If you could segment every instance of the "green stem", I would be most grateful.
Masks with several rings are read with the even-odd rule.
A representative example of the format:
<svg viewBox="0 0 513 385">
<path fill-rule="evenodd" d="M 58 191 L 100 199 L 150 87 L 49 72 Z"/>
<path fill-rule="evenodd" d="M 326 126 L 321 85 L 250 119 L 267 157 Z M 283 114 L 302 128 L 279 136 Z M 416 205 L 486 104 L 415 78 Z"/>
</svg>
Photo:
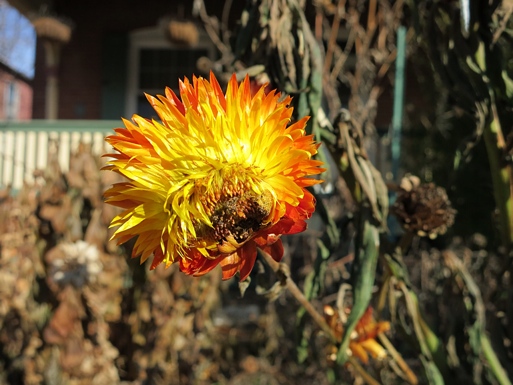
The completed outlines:
<svg viewBox="0 0 513 385">
<path fill-rule="evenodd" d="M 510 166 L 501 166 L 502 149 L 499 143 L 501 141 L 502 133 L 500 123 L 498 117 L 494 116 L 493 120 L 484 129 L 483 136 L 487 151 L 492 179 L 495 201 L 499 217 L 502 242 L 505 247 L 509 248 L 513 242 L 513 201 L 511 187 L 511 173 Z M 491 109 L 495 109 L 494 104 Z"/>
<path fill-rule="evenodd" d="M 481 345 L 482 351 L 491 370 L 494 374 L 496 379 L 500 385 L 511 385 L 511 382 L 508 377 L 507 374 L 502 366 L 499 361 L 488 338 L 485 334 L 481 334 Z"/>
<path fill-rule="evenodd" d="M 490 115 L 491 121 L 485 125 L 483 135 L 488 157 L 492 179 L 495 201 L 499 218 L 502 243 L 508 250 L 513 243 L 513 171 L 510 165 L 505 164 L 502 160 L 505 146 L 505 141 L 495 101 L 495 93 L 490 82 L 487 82 L 489 97 L 489 106 L 485 106 L 481 108 L 479 102 L 476 104 L 478 111 L 481 115 Z M 481 70 L 486 77 L 491 78 L 487 75 L 486 58 L 487 51 L 483 42 L 481 42 L 475 54 L 475 59 Z"/>
<path fill-rule="evenodd" d="M 443 344 L 424 319 L 419 304 L 416 294 L 406 286 L 407 285 L 403 281 L 398 284 L 403 292 L 409 313 L 413 323 L 414 329 L 422 354 L 431 361 L 433 361 L 444 380 L 449 378 L 449 368 L 447 364 L 447 360 L 443 348 Z"/>
</svg>

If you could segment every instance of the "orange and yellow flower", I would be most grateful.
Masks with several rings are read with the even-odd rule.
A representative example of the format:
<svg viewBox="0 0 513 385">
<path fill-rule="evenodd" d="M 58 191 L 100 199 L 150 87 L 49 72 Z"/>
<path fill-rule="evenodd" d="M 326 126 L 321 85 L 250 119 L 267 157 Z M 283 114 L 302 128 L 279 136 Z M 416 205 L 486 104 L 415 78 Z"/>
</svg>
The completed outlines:
<svg viewBox="0 0 513 385">
<path fill-rule="evenodd" d="M 146 96 L 160 119 L 154 121 L 134 114 L 132 121 L 124 120 L 125 128 L 116 128 L 116 133 L 106 139 L 118 153 L 106 155 L 111 157 L 106 168 L 123 175 L 129 181 L 116 184 L 105 192 L 107 202 L 125 210 L 112 220 L 111 226 L 119 226 L 112 237 L 121 244 L 137 236 L 132 257 L 141 256 L 141 263 L 153 255 L 152 269 L 163 262 L 168 266 L 177 261 L 185 274 L 200 276 L 220 264 L 225 280 L 240 272 L 240 280 L 245 279 L 253 269 L 259 247 L 279 261 L 284 253 L 280 235 L 298 233 L 306 229 L 306 221 L 314 211 L 314 198 L 305 188 L 321 181 L 310 177 L 322 172 L 322 162 L 312 159 L 318 148 L 311 135 L 305 135 L 306 117 L 290 125 L 292 113 L 290 96 L 283 98 L 275 91 L 266 93 L 263 86 L 252 96 L 248 77 L 239 85 L 233 75 L 224 94 L 213 73 L 209 80 L 193 77 L 192 83 L 186 78 L 180 82 L 180 99 L 168 87 L 164 96 Z"/>
<path fill-rule="evenodd" d="M 365 365 L 369 360 L 369 354 L 374 358 L 383 359 L 387 354 L 386 350 L 376 341 L 376 337 L 380 334 L 390 330 L 390 323 L 386 321 L 376 322 L 373 317 L 373 309 L 369 306 L 364 314 L 357 323 L 349 344 L 349 349 L 352 355 L 359 358 Z M 324 305 L 324 316 L 328 324 L 333 331 L 337 340 L 341 341 L 344 334 L 344 328 L 338 313 L 330 305 Z M 331 359 L 335 360 L 337 348 L 332 346 L 333 351 L 330 355 Z"/>
</svg>

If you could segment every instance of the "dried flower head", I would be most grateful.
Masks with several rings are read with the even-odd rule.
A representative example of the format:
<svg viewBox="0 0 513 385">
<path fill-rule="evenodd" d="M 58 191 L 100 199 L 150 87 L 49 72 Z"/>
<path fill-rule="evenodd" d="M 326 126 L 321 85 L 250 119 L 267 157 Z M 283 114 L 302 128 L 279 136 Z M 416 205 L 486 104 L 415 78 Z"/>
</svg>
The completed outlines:
<svg viewBox="0 0 513 385">
<path fill-rule="evenodd" d="M 445 233 L 449 227 L 453 224 L 456 211 L 452 208 L 445 189 L 432 183 L 425 184 L 421 184 L 419 178 L 415 176 L 407 176 L 402 179 L 396 201 L 392 207 L 392 211 L 396 216 L 405 230 L 411 231 L 420 236 L 427 236 L 432 239 Z"/>
<path fill-rule="evenodd" d="M 351 340 L 349 345 L 349 349 L 352 355 L 358 358 L 364 363 L 368 363 L 369 357 L 369 353 L 373 358 L 380 359 L 386 357 L 386 350 L 374 339 L 380 334 L 390 330 L 390 323 L 385 321 L 376 322 L 373 317 L 373 309 L 369 307 L 357 324 L 351 336 Z M 341 341 L 344 333 L 344 328 L 338 312 L 332 306 L 324 305 L 324 316 L 326 321 L 333 331 L 337 340 Z M 336 361 L 337 348 L 333 346 L 328 359 Z"/>
<path fill-rule="evenodd" d="M 283 251 L 280 235 L 300 232 L 306 229 L 306 221 L 314 210 L 314 198 L 305 188 L 321 182 L 310 177 L 324 171 L 320 167 L 322 162 L 311 159 L 318 151 L 311 135 L 305 135 L 306 117 L 289 126 L 292 114 L 291 97 L 282 98 L 274 91 L 266 93 L 262 87 L 252 96 L 248 77 L 239 85 L 233 75 L 224 94 L 212 73 L 209 80 L 194 77 L 192 83 L 186 78 L 180 82 L 180 100 L 169 87 L 165 96 L 147 97 L 161 121 L 147 119 L 134 115 L 133 122 L 124 120 L 126 128 L 120 128 L 106 140 L 119 152 L 111 155 L 108 168 L 126 177 L 128 182 L 116 184 L 105 193 L 108 202 L 125 210 L 112 221 L 112 226 L 119 226 L 113 237 L 121 243 L 137 236 L 132 256 L 141 256 L 141 262 L 153 255 L 152 269 L 162 262 L 168 266 L 177 261 L 184 273 L 198 276 L 206 273 L 219 264 L 222 268 L 224 279 L 230 278 L 239 270 L 241 281 L 248 276 L 255 263 L 257 247 L 265 250 L 277 260 L 281 259 Z"/>
<path fill-rule="evenodd" d="M 66 242 L 58 245 L 54 250 L 49 252 L 47 258 L 49 265 L 49 277 L 52 281 L 60 286 L 64 286 L 70 284 L 78 288 L 95 281 L 102 268 L 99 251 L 96 246 L 80 240 L 73 243 Z"/>
</svg>

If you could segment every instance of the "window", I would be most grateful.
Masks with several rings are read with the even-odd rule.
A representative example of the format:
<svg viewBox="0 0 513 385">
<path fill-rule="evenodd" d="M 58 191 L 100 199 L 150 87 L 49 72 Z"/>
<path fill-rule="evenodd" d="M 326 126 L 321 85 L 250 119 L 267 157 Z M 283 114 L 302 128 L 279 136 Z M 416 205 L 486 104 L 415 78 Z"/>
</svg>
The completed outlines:
<svg viewBox="0 0 513 385">
<path fill-rule="evenodd" d="M 152 95 L 163 94 L 165 87 L 170 87 L 174 92 L 178 94 L 178 79 L 182 79 L 186 75 L 190 80 L 195 70 L 197 60 L 201 57 L 208 56 L 208 50 L 204 49 L 146 49 L 140 49 L 139 64 L 139 94 L 137 98 L 137 113 L 147 116 L 153 115 L 154 111 L 148 103 L 146 98 L 143 93 L 147 93 Z"/>
<path fill-rule="evenodd" d="M 17 85 L 15 81 L 11 81 L 7 83 L 7 84 L 4 90 L 4 102 L 5 120 L 13 120 L 17 119 L 18 115 L 18 89 Z"/>
<path fill-rule="evenodd" d="M 134 113 L 147 117 L 155 117 L 155 112 L 148 102 L 143 93 L 147 93 L 151 95 L 164 94 L 165 87 L 169 87 L 178 93 L 178 79 L 182 79 L 186 76 L 191 80 L 192 74 L 197 73 L 196 64 L 198 59 L 205 56 L 214 59 L 215 48 L 204 31 L 200 31 L 200 38 L 197 46 L 189 47 L 174 44 L 167 39 L 161 27 L 157 27 L 133 32 L 130 37 L 129 60 L 126 107 L 126 115 L 130 116 Z"/>
</svg>

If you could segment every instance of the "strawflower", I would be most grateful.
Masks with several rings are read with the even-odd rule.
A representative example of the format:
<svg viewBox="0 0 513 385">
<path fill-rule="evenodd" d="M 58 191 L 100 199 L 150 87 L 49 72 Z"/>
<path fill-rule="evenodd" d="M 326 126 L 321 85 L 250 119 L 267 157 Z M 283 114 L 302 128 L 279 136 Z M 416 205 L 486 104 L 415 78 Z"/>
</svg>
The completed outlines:
<svg viewBox="0 0 513 385">
<path fill-rule="evenodd" d="M 369 306 L 362 317 L 358 322 L 353 332 L 349 346 L 352 355 L 358 358 L 365 364 L 369 362 L 369 354 L 374 358 L 383 359 L 387 354 L 385 349 L 376 341 L 376 337 L 380 334 L 390 330 L 390 323 L 386 321 L 382 321 L 376 322 L 373 317 L 373 309 Z M 333 331 L 337 340 L 341 341 L 344 333 L 344 328 L 338 313 L 330 305 L 324 305 L 324 316 L 326 321 Z M 336 361 L 336 354 L 337 348 L 333 346 L 333 350 L 329 358 Z"/>
<path fill-rule="evenodd" d="M 125 210 L 112 220 L 111 226 L 119 226 L 112 237 L 121 244 L 136 236 L 132 257 L 141 256 L 141 263 L 153 255 L 152 269 L 162 262 L 168 267 L 176 261 L 184 273 L 197 276 L 203 275 L 220 264 L 224 280 L 239 272 L 242 281 L 250 274 L 255 262 L 258 248 L 266 251 L 278 262 L 284 253 L 280 235 L 297 233 L 306 230 L 306 221 L 314 213 L 315 198 L 305 188 L 321 182 L 311 177 L 322 172 L 322 162 L 310 158 L 317 153 L 318 144 L 314 143 L 312 135 L 305 135 L 306 117 L 290 125 L 292 113 L 290 96 L 283 98 L 275 91 L 266 93 L 263 86 L 252 96 L 248 77 L 239 85 L 233 75 L 224 94 L 213 73 L 209 80 L 193 77 L 192 83 L 186 78 L 179 83 L 180 98 L 168 87 L 164 96 L 146 96 L 160 119 L 152 121 L 134 114 L 132 121 L 124 120 L 125 128 L 116 128 L 116 133 L 106 139 L 118 153 L 106 155 L 111 157 L 106 168 L 123 175 L 129 181 L 116 184 L 105 192 L 107 202 Z"/>
</svg>

